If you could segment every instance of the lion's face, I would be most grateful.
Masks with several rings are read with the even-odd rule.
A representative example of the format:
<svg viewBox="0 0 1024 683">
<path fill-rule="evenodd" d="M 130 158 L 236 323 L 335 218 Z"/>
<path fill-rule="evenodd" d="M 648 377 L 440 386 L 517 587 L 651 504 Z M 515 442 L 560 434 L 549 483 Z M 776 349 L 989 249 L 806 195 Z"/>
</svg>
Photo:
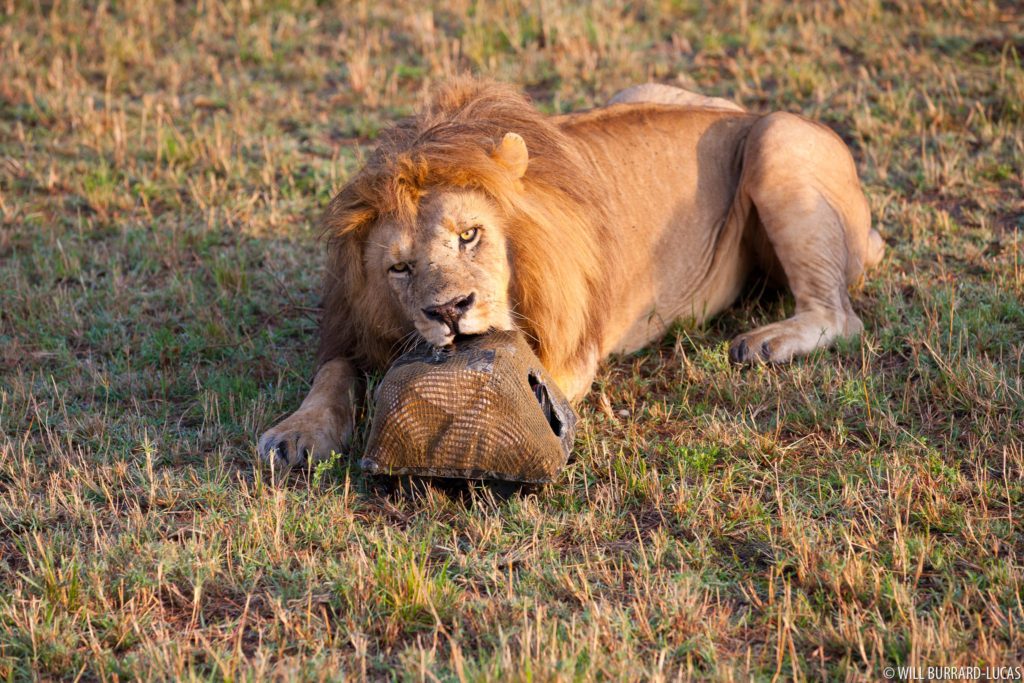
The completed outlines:
<svg viewBox="0 0 1024 683">
<path fill-rule="evenodd" d="M 415 225 L 406 226 L 383 220 L 371 234 L 366 246 L 365 263 L 369 277 L 386 281 L 397 308 L 428 343 L 438 346 L 450 344 L 457 334 L 478 334 L 493 329 L 511 330 L 514 326 L 509 300 L 511 270 L 500 212 L 485 195 L 475 190 L 431 190 L 421 198 Z"/>
</svg>

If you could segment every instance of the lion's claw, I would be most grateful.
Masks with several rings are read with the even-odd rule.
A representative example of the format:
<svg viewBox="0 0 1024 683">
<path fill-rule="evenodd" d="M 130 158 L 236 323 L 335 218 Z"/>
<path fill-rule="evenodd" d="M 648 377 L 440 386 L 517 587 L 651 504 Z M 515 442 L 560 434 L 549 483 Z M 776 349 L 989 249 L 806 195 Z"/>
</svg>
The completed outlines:
<svg viewBox="0 0 1024 683">
<path fill-rule="evenodd" d="M 773 358 L 772 354 L 773 348 L 770 341 L 762 341 L 759 346 L 755 346 L 756 351 L 751 351 L 751 346 L 745 337 L 735 339 L 729 350 L 729 360 L 735 364 L 770 363 L 776 363 L 785 362 L 785 360 Z"/>
<path fill-rule="evenodd" d="M 730 346 L 729 353 L 730 361 L 736 364 L 741 364 L 747 362 L 749 358 L 749 351 L 745 340 L 739 339 Z"/>
</svg>

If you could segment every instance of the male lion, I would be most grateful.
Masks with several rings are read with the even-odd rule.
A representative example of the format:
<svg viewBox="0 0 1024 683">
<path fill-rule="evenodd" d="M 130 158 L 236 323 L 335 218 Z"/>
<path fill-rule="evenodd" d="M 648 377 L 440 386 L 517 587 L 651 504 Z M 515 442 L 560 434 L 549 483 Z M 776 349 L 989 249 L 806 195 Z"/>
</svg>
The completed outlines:
<svg viewBox="0 0 1024 683">
<path fill-rule="evenodd" d="M 870 226 L 869 209 L 847 146 L 827 127 L 790 113 L 753 115 L 728 102 L 658 85 L 637 86 L 621 93 L 610 107 L 550 118 L 541 114 L 511 88 L 487 82 L 459 79 L 438 92 L 427 108 L 386 132 L 366 165 L 330 202 L 322 223 L 331 245 L 317 370 L 311 390 L 297 411 L 258 439 L 261 456 L 284 468 L 346 447 L 353 431 L 355 398 L 363 372 L 384 369 L 410 344 L 421 339 L 442 347 L 459 336 L 517 327 L 523 330 L 553 378 L 573 401 L 586 394 L 600 361 L 613 352 L 630 353 L 659 338 L 677 317 L 703 320 L 731 305 L 752 273 L 760 273 L 792 289 L 796 305 L 793 317 L 748 331 L 733 339 L 729 353 L 733 362 L 784 362 L 863 329 L 846 293 L 883 254 L 882 239 Z"/>
</svg>

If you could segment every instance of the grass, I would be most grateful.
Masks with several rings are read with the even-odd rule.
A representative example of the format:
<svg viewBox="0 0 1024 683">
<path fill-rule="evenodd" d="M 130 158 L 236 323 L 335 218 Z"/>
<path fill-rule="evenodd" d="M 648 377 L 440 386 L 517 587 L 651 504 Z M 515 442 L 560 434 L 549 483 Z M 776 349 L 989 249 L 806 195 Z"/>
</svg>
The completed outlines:
<svg viewBox="0 0 1024 683">
<path fill-rule="evenodd" d="M 603 0 L 587 4 L 457 0 L 445 3 L 297 2 L 103 3 L 6 1 L 0 25 L 0 674 L 10 680 L 501 679 L 879 679 L 884 666 L 1023 666 L 1024 500 L 1024 15 L 1016 2 L 933 0 L 883 2 Z M 868 328 L 861 338 L 785 367 L 736 369 L 725 360 L 731 336 L 792 309 L 789 295 L 751 296 L 702 328 L 680 326 L 652 349 L 607 363 L 584 406 L 575 459 L 553 487 L 501 501 L 482 488 L 468 497 L 387 495 L 364 478 L 347 455 L 276 484 L 254 466 L 255 436 L 298 404 L 311 375 L 322 262 L 314 221 L 330 196 L 360 164 L 380 130 L 415 107 L 431 84 L 465 70 L 516 82 L 550 113 L 598 105 L 621 87 L 648 80 L 683 85 L 760 110 L 787 109 L 826 121 L 854 152 L 888 256 L 853 302 Z"/>
</svg>

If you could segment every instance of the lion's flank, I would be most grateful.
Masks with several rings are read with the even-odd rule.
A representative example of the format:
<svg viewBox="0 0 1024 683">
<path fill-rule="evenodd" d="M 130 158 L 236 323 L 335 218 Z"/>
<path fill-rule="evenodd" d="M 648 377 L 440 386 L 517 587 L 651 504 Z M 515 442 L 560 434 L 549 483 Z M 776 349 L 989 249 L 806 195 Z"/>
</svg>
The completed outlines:
<svg viewBox="0 0 1024 683">
<path fill-rule="evenodd" d="M 390 362 L 392 337 L 400 336 L 401 323 L 390 308 L 381 304 L 382 292 L 369 292 L 360 254 L 367 235 L 381 218 L 414 221 L 421 194 L 435 187 L 470 188 L 484 192 L 500 208 L 507 221 L 506 232 L 513 271 L 512 297 L 522 329 L 535 341 L 539 357 L 555 372 L 585 355 L 598 337 L 594 313 L 603 307 L 600 278 L 607 223 L 599 182 L 571 140 L 549 119 L 532 107 L 523 96 L 507 86 L 473 79 L 458 79 L 441 88 L 423 111 L 402 121 L 382 135 L 380 144 L 361 171 L 332 199 L 323 218 L 323 229 L 334 253 L 326 287 L 321 362 L 343 354 L 363 366 L 378 367 Z M 520 180 L 492 158 L 492 152 L 508 131 L 523 137 L 530 157 L 525 175 Z"/>
</svg>

